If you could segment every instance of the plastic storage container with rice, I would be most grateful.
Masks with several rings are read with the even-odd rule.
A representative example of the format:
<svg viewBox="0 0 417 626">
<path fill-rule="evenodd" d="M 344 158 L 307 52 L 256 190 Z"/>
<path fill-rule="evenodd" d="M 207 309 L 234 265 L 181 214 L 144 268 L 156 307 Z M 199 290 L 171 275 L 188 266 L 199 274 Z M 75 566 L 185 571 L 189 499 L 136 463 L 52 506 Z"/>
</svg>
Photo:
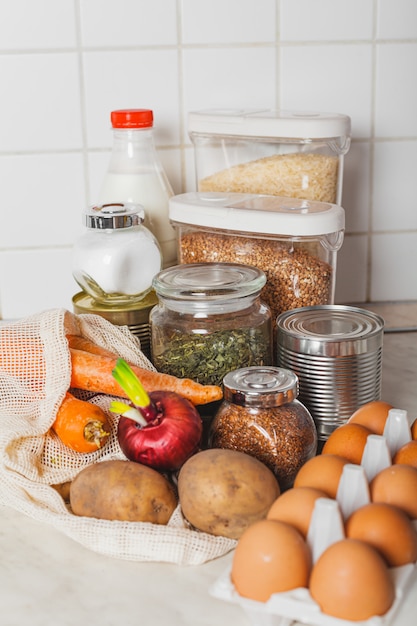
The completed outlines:
<svg viewBox="0 0 417 626">
<path fill-rule="evenodd" d="M 210 109 L 188 113 L 188 131 L 194 147 L 197 187 L 198 191 L 215 191 L 266 194 L 300 198 L 341 204 L 344 158 L 350 147 L 351 121 L 349 116 L 337 113 L 279 111 L 273 110 L 222 110 Z"/>
</svg>

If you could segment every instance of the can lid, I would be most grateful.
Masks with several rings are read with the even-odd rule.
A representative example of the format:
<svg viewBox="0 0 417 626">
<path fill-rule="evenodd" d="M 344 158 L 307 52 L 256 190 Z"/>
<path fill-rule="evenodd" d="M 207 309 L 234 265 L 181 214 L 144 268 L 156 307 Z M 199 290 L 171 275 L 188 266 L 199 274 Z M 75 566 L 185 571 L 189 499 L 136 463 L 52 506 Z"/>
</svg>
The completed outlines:
<svg viewBox="0 0 417 626">
<path fill-rule="evenodd" d="M 116 110 L 111 112 L 111 123 L 113 128 L 144 128 L 153 126 L 153 111 L 148 109 L 124 109 L 122 110 Z"/>
<path fill-rule="evenodd" d="M 376 350 L 382 346 L 383 338 L 384 320 L 379 316 L 367 310 L 356 307 L 341 305 L 321 305 L 294 309 L 280 314 L 277 319 L 277 340 L 278 350 L 282 349 L 291 351 L 298 354 L 331 357 L 337 357 L 362 354 Z"/>
<path fill-rule="evenodd" d="M 140 204 L 126 203 L 110 203 L 108 204 L 93 206 L 87 209 L 84 214 L 84 225 L 89 228 L 102 230 L 107 229 L 117 229 L 126 228 L 142 224 L 144 220 L 144 209 Z"/>
<path fill-rule="evenodd" d="M 296 399 L 298 395 L 298 376 L 292 371 L 287 369 L 270 366 L 250 366 L 229 372 L 223 379 L 224 395 L 225 400 L 241 406 L 249 406 L 274 407 L 289 403 Z"/>
<path fill-rule="evenodd" d="M 169 201 L 169 217 L 173 222 L 204 227 L 269 235 L 308 236 L 328 234 L 344 230 L 345 224 L 345 212 L 341 206 L 329 203 L 277 196 L 250 194 L 207 192 L 190 192 L 171 197 Z"/>
<path fill-rule="evenodd" d="M 188 116 L 188 128 L 189 134 L 213 134 L 222 135 L 298 139 L 304 140 L 311 139 L 326 139 L 351 136 L 351 120 L 348 115 L 336 113 L 276 110 L 230 109 L 208 109 L 203 110 L 190 112 Z M 345 150 L 347 151 L 349 147 L 348 141 Z"/>
<path fill-rule="evenodd" d="M 94 314 L 99 315 L 116 325 L 121 325 L 136 326 L 140 324 L 149 322 L 149 314 L 153 307 L 158 304 L 158 299 L 154 291 L 152 289 L 144 295 L 142 299 L 132 302 L 127 303 L 101 302 L 96 301 L 94 298 L 84 291 L 80 291 L 72 297 L 73 309 L 76 314 Z"/>
</svg>

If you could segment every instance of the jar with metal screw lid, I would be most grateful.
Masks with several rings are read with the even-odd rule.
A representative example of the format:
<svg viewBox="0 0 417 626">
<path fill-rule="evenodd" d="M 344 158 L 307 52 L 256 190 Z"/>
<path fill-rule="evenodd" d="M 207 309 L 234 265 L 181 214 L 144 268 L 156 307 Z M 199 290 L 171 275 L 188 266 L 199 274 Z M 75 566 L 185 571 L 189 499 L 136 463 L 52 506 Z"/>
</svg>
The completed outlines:
<svg viewBox="0 0 417 626">
<path fill-rule="evenodd" d="M 305 462 L 317 453 L 317 431 L 313 420 L 308 410 L 298 399 L 298 379 L 295 373 L 290 370 L 274 367 L 255 367 L 239 368 L 227 374 L 223 379 L 224 398 L 212 422 L 209 435 L 209 446 L 215 448 L 224 448 L 237 450 L 251 455 L 260 460 L 274 472 L 283 491 L 292 487 L 297 472 Z"/>
<path fill-rule="evenodd" d="M 145 215 L 143 207 L 137 204 L 116 202 L 87 208 L 84 213 L 84 230 L 82 235 L 75 243 L 73 249 L 72 267 L 73 277 L 82 289 L 98 303 L 122 305 L 141 301 L 151 290 L 152 279 L 162 266 L 162 256 L 158 241 L 148 228 L 143 225 Z"/>
<path fill-rule="evenodd" d="M 190 378 L 202 384 L 221 385 L 224 375 L 238 367 L 272 364 L 272 325 L 270 308 L 260 300 L 260 293 L 267 280 L 264 272 L 254 267 L 232 263 L 197 263 L 174 266 L 163 270 L 154 277 L 153 286 L 158 298 L 158 304 L 150 313 L 152 361 L 158 371 L 184 378 Z"/>
</svg>

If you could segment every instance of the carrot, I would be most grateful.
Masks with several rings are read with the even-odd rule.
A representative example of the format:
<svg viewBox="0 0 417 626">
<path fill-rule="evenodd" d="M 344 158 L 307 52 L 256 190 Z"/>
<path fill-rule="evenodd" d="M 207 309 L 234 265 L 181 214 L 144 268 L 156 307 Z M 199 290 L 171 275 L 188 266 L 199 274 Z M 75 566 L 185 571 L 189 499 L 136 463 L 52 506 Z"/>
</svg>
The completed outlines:
<svg viewBox="0 0 417 626">
<path fill-rule="evenodd" d="M 117 358 L 117 355 L 113 352 L 96 344 L 88 339 L 79 335 L 73 335 L 70 334 L 66 335 L 69 347 L 79 350 L 83 350 L 94 354 L 111 357 L 112 358 Z"/>
<path fill-rule="evenodd" d="M 128 397 L 113 377 L 112 372 L 116 365 L 117 359 L 90 353 L 85 351 L 70 348 L 72 367 L 70 387 L 126 398 Z M 146 391 L 169 390 L 189 399 L 195 405 L 205 404 L 222 399 L 222 390 L 219 386 L 211 385 L 203 385 L 187 378 L 181 378 L 131 365 L 132 369 L 138 377 Z"/>
<path fill-rule="evenodd" d="M 100 407 L 86 401 L 78 399 L 69 392 L 67 392 L 62 403 L 58 410 L 55 421 L 52 426 L 52 429 L 59 438 L 65 445 L 78 452 L 84 453 L 93 452 L 103 447 L 109 437 L 110 433 L 109 425 L 105 413 Z"/>
</svg>

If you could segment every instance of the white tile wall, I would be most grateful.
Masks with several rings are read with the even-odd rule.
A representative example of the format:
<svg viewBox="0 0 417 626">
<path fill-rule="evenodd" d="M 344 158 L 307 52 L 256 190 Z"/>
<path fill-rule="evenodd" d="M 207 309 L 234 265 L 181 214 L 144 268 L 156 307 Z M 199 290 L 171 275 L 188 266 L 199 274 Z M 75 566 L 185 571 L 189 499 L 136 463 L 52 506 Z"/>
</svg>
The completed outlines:
<svg viewBox="0 0 417 626">
<path fill-rule="evenodd" d="M 371 43 L 358 43 L 332 43 L 308 44 L 293 46 L 283 46 L 280 56 L 281 61 L 279 74 L 281 98 L 281 106 L 289 110 L 306 109 L 322 111 L 334 111 L 350 115 L 352 122 L 352 131 L 354 139 L 370 137 L 372 125 L 372 71 L 373 49 Z"/>
<path fill-rule="evenodd" d="M 102 148 L 109 147 L 112 139 L 110 128 L 110 111 L 119 108 L 128 108 L 139 102 L 138 108 L 153 108 L 156 126 L 155 137 L 157 145 L 178 146 L 180 141 L 179 116 L 179 107 L 178 54 L 175 47 L 160 48 L 156 49 L 110 50 L 84 51 L 83 56 L 84 102 L 85 119 L 88 148 Z"/>
<path fill-rule="evenodd" d="M 111 139 L 109 112 L 116 107 L 148 107 L 154 110 L 158 152 L 176 193 L 195 189 L 193 150 L 187 135 L 186 116 L 189 110 L 204 107 L 258 107 L 334 111 L 351 115 L 353 128 L 352 147 L 346 158 L 343 203 L 346 213 L 346 237 L 338 258 L 336 300 L 342 302 L 417 298 L 417 203 L 414 183 L 417 160 L 417 2 L 411 0 L 156 0 L 2 0 L 0 7 L 0 214 L 0 318 L 24 316 L 50 307 L 72 308 L 71 298 L 78 288 L 71 274 L 71 248 L 81 229 L 82 208 L 95 201 L 108 161 Z"/>
<path fill-rule="evenodd" d="M 76 17 L 73 0 L 38 0 L 34 1 L 26 0 L 2 0 L 1 5 L 0 36 L 0 48 L 5 51 L 40 50 L 48 50 L 72 48 L 76 45 L 77 33 Z"/>
<path fill-rule="evenodd" d="M 230 0 L 226 2 L 222 0 L 183 0 L 181 16 L 182 34 L 182 43 L 187 45 L 216 44 L 228 45 L 233 44 L 244 44 L 275 43 L 277 21 L 276 4 L 275 0 L 262 0 L 261 4 L 256 0 Z"/>
<path fill-rule="evenodd" d="M 417 60 L 417 41 L 404 43 L 392 42 L 381 43 L 376 46 L 375 97 L 375 131 L 377 137 L 408 137 L 417 135 L 417 81 L 415 80 Z M 416 21 L 417 19 L 417 3 L 416 5 Z"/>
<path fill-rule="evenodd" d="M 280 29 L 282 40 L 299 42 L 308 41 L 318 42 L 371 39 L 373 29 L 373 0 L 281 0 L 281 22 Z"/>
<path fill-rule="evenodd" d="M 176 3 L 171 0 L 156 0 L 146 3 L 135 0 L 119 0 L 115 1 L 99 0 L 83 0 L 73 3 L 77 8 L 79 5 L 82 45 L 86 48 L 94 48 L 98 47 L 107 49 L 140 47 L 173 46 L 177 45 L 177 18 Z"/>
</svg>

